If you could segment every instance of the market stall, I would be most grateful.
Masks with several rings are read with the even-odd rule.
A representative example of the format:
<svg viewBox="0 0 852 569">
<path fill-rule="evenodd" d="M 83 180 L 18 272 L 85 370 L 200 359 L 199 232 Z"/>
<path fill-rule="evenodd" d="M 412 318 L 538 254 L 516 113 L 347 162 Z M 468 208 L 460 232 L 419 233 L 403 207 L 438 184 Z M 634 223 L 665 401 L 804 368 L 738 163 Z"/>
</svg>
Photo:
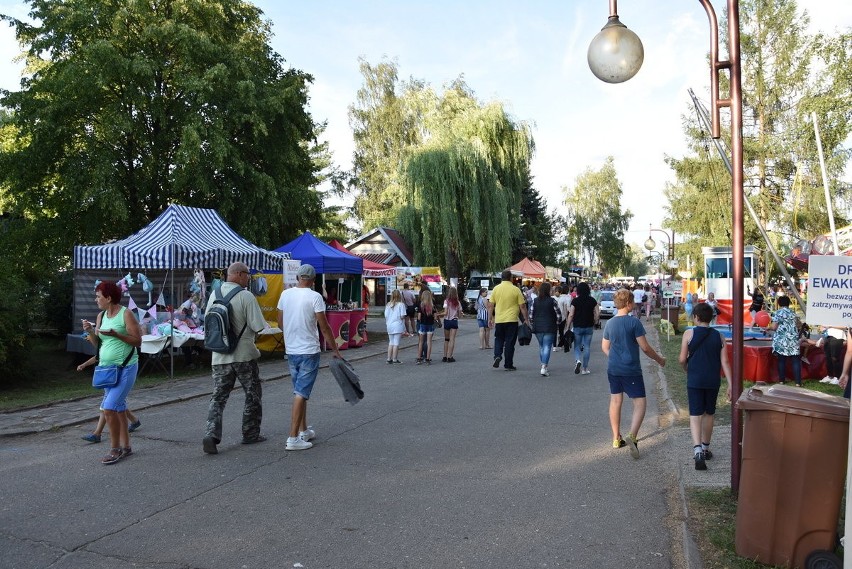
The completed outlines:
<svg viewBox="0 0 852 569">
<path fill-rule="evenodd" d="M 354 255 L 341 251 L 321 241 L 309 232 L 305 234 L 274 250 L 289 254 L 303 263 L 312 265 L 316 270 L 318 277 L 314 288 L 323 295 L 327 302 L 326 315 L 335 338 L 325 340 L 325 349 L 329 349 L 333 340 L 340 350 L 362 345 L 366 334 L 366 328 L 361 323 L 366 312 L 361 306 L 363 259 Z"/>
<path fill-rule="evenodd" d="M 183 321 L 175 311 L 187 299 L 185 292 L 192 290 L 196 296 L 192 303 L 203 309 L 206 292 L 205 270 L 219 271 L 218 277 L 223 278 L 221 271 L 235 261 L 245 262 L 252 270 L 281 272 L 284 261 L 290 258 L 287 253 L 271 252 L 253 245 L 230 228 L 215 210 L 171 205 L 163 213 L 148 225 L 129 237 L 105 245 L 75 246 L 73 260 L 74 273 L 73 320 L 75 326 L 83 319 L 95 321 L 98 313 L 92 294 L 96 281 L 113 280 L 122 284 L 128 308 L 135 311 L 141 322 L 152 324 L 144 331 L 170 335 L 185 333 L 179 329 Z M 67 350 L 85 352 L 88 342 L 79 331 L 68 335 Z M 157 328 L 166 320 L 169 328 Z M 172 336 L 170 345 L 177 345 Z"/>
</svg>

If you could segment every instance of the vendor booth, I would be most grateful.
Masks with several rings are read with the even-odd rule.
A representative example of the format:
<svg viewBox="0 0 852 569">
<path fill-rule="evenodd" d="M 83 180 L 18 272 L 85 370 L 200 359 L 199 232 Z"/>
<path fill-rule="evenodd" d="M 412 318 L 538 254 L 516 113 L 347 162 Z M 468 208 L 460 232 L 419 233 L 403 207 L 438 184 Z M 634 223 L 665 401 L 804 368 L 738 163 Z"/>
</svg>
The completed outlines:
<svg viewBox="0 0 852 569">
<path fill-rule="evenodd" d="M 386 279 L 396 277 L 396 267 L 375 262 L 368 259 L 363 259 L 363 286 L 367 287 L 368 292 L 374 300 L 373 303 L 376 306 L 385 306 L 391 289 L 386 286 Z M 336 240 L 331 240 L 329 245 L 344 253 L 353 254 L 340 243 Z M 369 299 L 362 298 L 362 304 L 369 304 Z"/>
<path fill-rule="evenodd" d="M 361 307 L 363 260 L 359 257 L 339 250 L 323 242 L 307 231 L 301 236 L 275 250 L 299 259 L 302 264 L 311 264 L 317 272 L 316 290 L 326 298 L 326 315 L 334 336 L 334 339 L 324 339 L 324 348 L 329 350 L 332 341 L 336 343 L 339 349 L 362 346 L 366 338 L 365 310 Z"/>
<path fill-rule="evenodd" d="M 525 257 L 525 258 L 508 268 L 512 273 L 513 277 L 519 278 L 524 281 L 533 281 L 540 282 L 544 280 L 547 273 L 545 267 L 538 262 Z"/>
<path fill-rule="evenodd" d="M 248 242 L 230 228 L 215 210 L 172 205 L 147 226 L 127 238 L 109 244 L 93 246 L 75 246 L 73 261 L 74 272 L 73 321 L 76 325 L 83 319 L 94 321 L 99 313 L 92 292 L 97 280 L 115 280 L 125 292 L 128 308 L 135 311 L 143 325 L 143 354 L 147 340 L 153 347 L 163 342 L 150 337 L 168 335 L 170 340 L 162 348 L 177 347 L 189 341 L 200 341 L 204 337 L 193 328 L 188 331 L 181 330 L 187 317 L 176 309 L 185 302 L 192 312 L 203 310 L 207 293 L 204 269 L 220 271 L 235 261 L 245 262 L 252 270 L 281 272 L 288 254 L 267 251 Z M 67 348 L 71 352 L 91 353 L 92 349 L 81 331 L 68 335 Z M 197 324 L 201 317 L 200 312 L 191 315 Z M 193 297 L 187 298 L 186 291 L 192 291 Z M 224 280 L 224 274 L 215 275 Z"/>
</svg>

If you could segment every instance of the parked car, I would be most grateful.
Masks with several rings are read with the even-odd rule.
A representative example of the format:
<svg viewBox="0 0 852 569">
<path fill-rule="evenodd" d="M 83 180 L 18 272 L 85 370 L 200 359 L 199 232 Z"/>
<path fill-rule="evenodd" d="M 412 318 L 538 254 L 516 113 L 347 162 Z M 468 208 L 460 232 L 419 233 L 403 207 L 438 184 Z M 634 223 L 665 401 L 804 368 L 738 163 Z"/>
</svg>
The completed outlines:
<svg viewBox="0 0 852 569">
<path fill-rule="evenodd" d="M 600 308 L 600 316 L 602 319 L 607 318 L 607 319 L 615 316 L 617 312 L 614 302 L 614 297 L 615 291 L 601 291 Z"/>
</svg>

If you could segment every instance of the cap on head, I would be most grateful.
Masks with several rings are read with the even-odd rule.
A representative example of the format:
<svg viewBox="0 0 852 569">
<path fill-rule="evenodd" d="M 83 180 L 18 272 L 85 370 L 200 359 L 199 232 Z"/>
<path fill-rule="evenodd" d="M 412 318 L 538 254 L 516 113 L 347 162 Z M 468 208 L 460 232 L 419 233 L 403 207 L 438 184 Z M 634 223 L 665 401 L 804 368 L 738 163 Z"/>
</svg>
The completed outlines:
<svg viewBox="0 0 852 569">
<path fill-rule="evenodd" d="M 299 268 L 297 272 L 297 279 L 313 280 L 316 276 L 316 272 L 313 266 L 309 264 L 302 264 Z"/>
</svg>

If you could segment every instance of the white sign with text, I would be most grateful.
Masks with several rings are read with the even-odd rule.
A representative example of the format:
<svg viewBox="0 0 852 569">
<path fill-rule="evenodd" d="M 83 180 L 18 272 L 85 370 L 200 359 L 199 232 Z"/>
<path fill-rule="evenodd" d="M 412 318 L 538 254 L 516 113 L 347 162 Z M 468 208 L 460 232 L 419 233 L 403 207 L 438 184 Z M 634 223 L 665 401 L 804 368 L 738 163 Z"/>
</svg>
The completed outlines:
<svg viewBox="0 0 852 569">
<path fill-rule="evenodd" d="M 811 255 L 809 259 L 808 275 L 807 308 L 807 322 L 812 326 L 818 325 L 831 326 L 852 326 L 852 257 L 845 256 Z"/>
</svg>

